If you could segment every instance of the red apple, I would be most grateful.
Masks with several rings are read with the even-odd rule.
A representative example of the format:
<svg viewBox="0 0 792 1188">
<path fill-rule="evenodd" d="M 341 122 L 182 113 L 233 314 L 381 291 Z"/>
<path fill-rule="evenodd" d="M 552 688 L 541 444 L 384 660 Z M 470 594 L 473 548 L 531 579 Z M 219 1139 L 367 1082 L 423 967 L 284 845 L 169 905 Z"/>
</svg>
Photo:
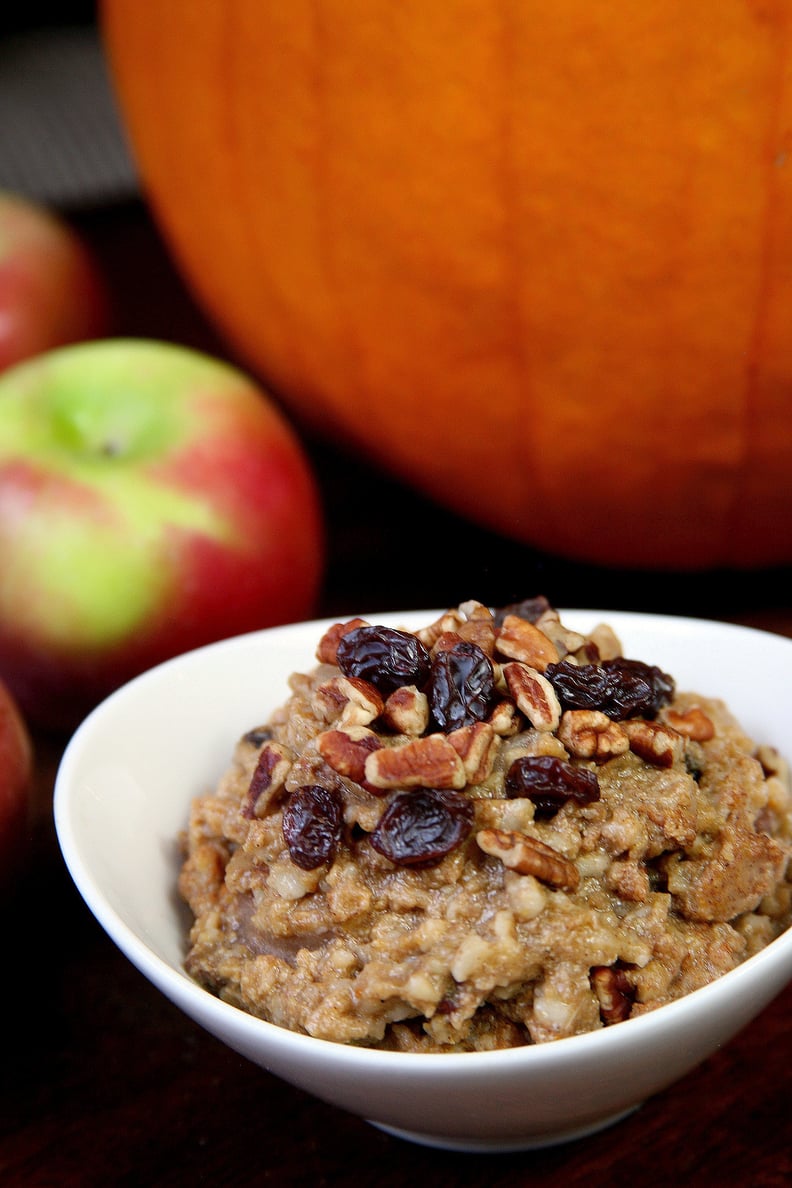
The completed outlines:
<svg viewBox="0 0 792 1188">
<path fill-rule="evenodd" d="M 107 331 L 109 305 L 105 287 L 90 253 L 70 226 L 45 208 L 23 198 L 0 191 L 0 371 L 51 348 L 100 336 Z"/>
<path fill-rule="evenodd" d="M 29 812 L 29 795 L 32 770 L 32 748 L 28 732 L 15 703 L 4 684 L 0 681 L 0 886 L 6 883 L 20 864 L 26 843 Z"/>
<path fill-rule="evenodd" d="M 319 502 L 312 474 L 298 439 L 263 391 L 237 369 L 200 353 L 160 342 L 112 339 L 54 350 L 0 375 L 0 671 L 30 722 L 68 730 L 104 695 L 143 669 L 187 649 L 232 634 L 306 617 L 313 611 L 323 560 Z"/>
</svg>

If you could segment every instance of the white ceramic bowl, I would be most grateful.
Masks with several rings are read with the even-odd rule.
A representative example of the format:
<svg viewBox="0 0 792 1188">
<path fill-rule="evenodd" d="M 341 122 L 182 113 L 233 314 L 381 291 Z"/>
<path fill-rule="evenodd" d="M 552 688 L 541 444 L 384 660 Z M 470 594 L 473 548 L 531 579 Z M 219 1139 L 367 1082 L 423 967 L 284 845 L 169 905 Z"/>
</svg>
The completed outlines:
<svg viewBox="0 0 792 1188">
<path fill-rule="evenodd" d="M 314 1039 L 262 1022 L 218 1000 L 191 980 L 182 968 L 188 920 L 175 891 L 179 859 L 176 840 L 193 796 L 211 789 L 226 767 L 239 734 L 262 721 L 285 699 L 288 674 L 312 667 L 315 645 L 327 623 L 310 623 L 268 630 L 211 645 L 154 668 L 115 693 L 87 718 L 69 744 L 56 780 L 55 813 L 60 846 L 74 881 L 93 913 L 128 958 L 167 996 L 197 1022 L 246 1057 L 288 1081 L 391 1132 L 429 1145 L 468 1150 L 510 1150 L 536 1147 L 581 1136 L 613 1122 L 693 1068 L 756 1016 L 792 977 L 792 931 L 713 984 L 655 1012 L 594 1033 L 516 1050 L 451 1055 L 381 1052 Z M 792 753 L 792 709 L 789 696 L 792 640 L 744 628 L 687 619 L 607 612 L 564 611 L 564 622 L 585 629 L 607 619 L 620 635 L 627 655 L 660 665 L 676 677 L 679 688 L 725 698 L 753 738 Z M 431 621 L 436 613 L 372 616 L 373 621 L 413 627 Z"/>
</svg>

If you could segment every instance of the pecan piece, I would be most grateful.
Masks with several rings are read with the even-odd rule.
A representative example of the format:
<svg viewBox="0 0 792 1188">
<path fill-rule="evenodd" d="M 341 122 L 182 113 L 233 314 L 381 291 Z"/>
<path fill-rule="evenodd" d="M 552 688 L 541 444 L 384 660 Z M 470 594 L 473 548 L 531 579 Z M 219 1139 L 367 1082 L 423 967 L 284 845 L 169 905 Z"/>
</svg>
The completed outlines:
<svg viewBox="0 0 792 1188">
<path fill-rule="evenodd" d="M 492 727 L 496 735 L 503 737 L 508 737 L 516 734 L 521 729 L 522 721 L 515 703 L 511 700 L 503 700 L 496 704 L 486 720 Z"/>
<path fill-rule="evenodd" d="M 386 699 L 382 715 L 382 722 L 395 732 L 416 736 L 422 735 L 429 725 L 429 704 L 426 695 L 413 685 L 399 687 Z"/>
<path fill-rule="evenodd" d="M 562 715 L 557 735 L 572 756 L 582 759 L 588 759 L 601 763 L 626 752 L 630 746 L 630 740 L 623 724 L 615 722 L 602 712 L 597 710 L 568 710 Z"/>
<path fill-rule="evenodd" d="M 484 852 L 500 859 L 503 865 L 519 874 L 530 875 L 553 887 L 574 892 L 579 885 L 580 878 L 578 870 L 574 863 L 548 845 L 537 839 L 518 832 L 498 829 L 483 829 L 477 833 L 476 838 L 479 848 Z"/>
<path fill-rule="evenodd" d="M 342 637 L 358 627 L 367 625 L 366 620 L 359 618 L 354 618 L 346 622 L 338 623 L 328 628 L 320 640 L 316 652 L 316 659 L 322 663 L 335 664 L 338 644 Z"/>
<path fill-rule="evenodd" d="M 432 650 L 440 636 L 446 632 L 457 633 L 464 620 L 463 614 L 456 610 L 449 610 L 433 623 L 416 631 L 415 634 L 428 649 Z"/>
<path fill-rule="evenodd" d="M 317 749 L 322 758 L 336 773 L 349 779 L 358 784 L 365 785 L 365 763 L 368 755 L 382 746 L 376 734 L 365 727 L 351 727 L 344 730 L 332 730 L 321 733 L 316 740 Z"/>
<path fill-rule="evenodd" d="M 491 611 L 481 603 L 474 601 L 461 604 L 459 609 L 465 616 L 466 621 L 457 628 L 459 635 L 468 642 L 474 643 L 491 658 L 495 650 L 496 630 Z"/>
<path fill-rule="evenodd" d="M 556 647 L 559 657 L 576 653 L 585 647 L 587 641 L 585 636 L 565 626 L 561 621 L 558 611 L 553 608 L 548 608 L 536 621 L 536 627 L 547 636 Z"/>
<path fill-rule="evenodd" d="M 484 722 L 476 722 L 450 732 L 446 737 L 460 756 L 464 766 L 467 783 L 479 784 L 488 778 L 492 771 L 496 752 L 499 745 L 499 740 L 492 726 Z"/>
<path fill-rule="evenodd" d="M 505 616 L 495 641 L 497 651 L 503 655 L 528 665 L 542 673 L 548 664 L 559 662 L 559 653 L 554 643 L 535 625 L 515 615 L 510 614 Z"/>
<path fill-rule="evenodd" d="M 242 817 L 249 820 L 262 815 L 282 790 L 292 764 L 292 759 L 287 749 L 280 744 L 268 741 L 261 749 L 241 811 Z"/>
<path fill-rule="evenodd" d="M 519 709 L 536 730 L 551 732 L 557 729 L 561 715 L 560 702 L 552 685 L 540 672 L 520 662 L 510 662 L 503 666 L 502 673 L 509 691 Z"/>
<path fill-rule="evenodd" d="M 635 719 L 624 723 L 623 728 L 627 735 L 630 749 L 647 763 L 657 767 L 671 767 L 676 759 L 682 755 L 683 737 L 671 727 L 654 721 Z"/>
<path fill-rule="evenodd" d="M 464 765 L 461 757 L 443 734 L 434 734 L 409 741 L 396 747 L 383 747 L 368 756 L 365 763 L 365 780 L 375 788 L 386 790 L 401 788 L 463 789 L 467 781 Z"/>
<path fill-rule="evenodd" d="M 594 966 L 590 971 L 590 984 L 599 1003 L 601 1021 L 607 1026 L 629 1018 L 636 995 L 636 990 L 623 970 L 615 966 Z"/>
<path fill-rule="evenodd" d="M 380 693 L 372 684 L 359 678 L 339 676 L 333 677 L 319 685 L 316 691 L 316 703 L 325 720 L 329 722 L 339 718 L 342 725 L 368 725 L 381 715 L 385 704 Z"/>
<path fill-rule="evenodd" d="M 670 708 L 666 710 L 664 717 L 668 725 L 679 734 L 694 741 L 708 741 L 714 737 L 715 729 L 713 722 L 699 706 L 693 706 L 683 713 Z"/>
</svg>

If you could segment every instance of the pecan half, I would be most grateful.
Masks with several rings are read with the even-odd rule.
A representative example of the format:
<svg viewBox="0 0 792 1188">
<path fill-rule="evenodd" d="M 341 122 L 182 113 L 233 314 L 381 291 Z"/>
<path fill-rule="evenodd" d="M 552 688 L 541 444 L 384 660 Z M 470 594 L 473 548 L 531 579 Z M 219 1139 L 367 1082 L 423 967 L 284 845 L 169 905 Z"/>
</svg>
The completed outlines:
<svg viewBox="0 0 792 1188">
<path fill-rule="evenodd" d="M 479 784 L 488 778 L 492 771 L 495 757 L 500 742 L 491 724 L 484 722 L 475 722 L 450 732 L 446 737 L 460 756 L 464 766 L 467 783 Z"/>
<path fill-rule="evenodd" d="M 429 704 L 425 693 L 419 690 L 413 685 L 399 687 L 386 699 L 382 715 L 382 722 L 395 732 L 417 736 L 422 735 L 427 728 L 429 721 Z"/>
<path fill-rule="evenodd" d="M 354 618 L 346 622 L 335 624 L 328 629 L 321 638 L 316 650 L 316 658 L 320 663 L 335 664 L 338 644 L 341 638 L 351 631 L 359 627 L 368 625 L 365 619 L 359 618 Z"/>
<path fill-rule="evenodd" d="M 635 989 L 623 970 L 615 966 L 594 966 L 590 972 L 590 984 L 599 1003 L 601 1021 L 606 1025 L 624 1021 L 629 1017 L 636 995 Z"/>
<path fill-rule="evenodd" d="M 504 619 L 495 641 L 497 650 L 502 655 L 521 662 L 540 672 L 544 670 L 548 664 L 559 662 L 559 653 L 554 643 L 535 625 L 515 615 L 507 614 Z"/>
<path fill-rule="evenodd" d="M 552 685 L 540 672 L 520 662 L 510 662 L 503 666 L 502 673 L 508 689 L 518 708 L 536 730 L 551 732 L 557 729 L 561 715 L 560 702 Z"/>
<path fill-rule="evenodd" d="M 664 718 L 668 725 L 679 734 L 694 741 L 707 741 L 713 738 L 715 734 L 715 728 L 713 722 L 699 706 L 693 706 L 683 713 L 670 708 L 665 711 Z"/>
<path fill-rule="evenodd" d="M 638 719 L 623 723 L 623 728 L 627 735 L 630 749 L 647 763 L 657 767 L 671 767 L 676 759 L 681 756 L 684 741 L 681 735 L 670 726 L 657 722 Z"/>
<path fill-rule="evenodd" d="M 372 684 L 359 678 L 339 676 L 333 677 L 318 686 L 315 695 L 316 704 L 325 720 L 329 722 L 339 718 L 342 725 L 368 725 L 382 714 L 384 706 L 382 695 Z"/>
<path fill-rule="evenodd" d="M 242 817 L 249 820 L 264 813 L 269 805 L 275 800 L 282 790 L 292 764 L 292 757 L 286 748 L 280 744 L 269 741 L 262 747 L 241 811 Z"/>
<path fill-rule="evenodd" d="M 518 832 L 498 829 L 483 829 L 477 833 L 476 838 L 479 848 L 484 852 L 500 859 L 503 865 L 519 874 L 530 875 L 553 887 L 573 892 L 579 885 L 580 877 L 576 865 L 551 847 L 537 839 Z"/>
<path fill-rule="evenodd" d="M 583 759 L 588 759 L 601 763 L 626 752 L 630 746 L 630 741 L 623 724 L 615 722 L 600 710 L 568 710 L 562 715 L 557 735 L 572 756 Z"/>
<path fill-rule="evenodd" d="M 365 784 L 365 763 L 368 755 L 382 746 L 376 734 L 365 727 L 358 726 L 340 730 L 326 731 L 317 736 L 316 743 L 317 749 L 323 760 L 337 773 L 359 784 Z"/>
<path fill-rule="evenodd" d="M 387 790 L 399 788 L 463 789 L 467 781 L 463 760 L 445 735 L 439 733 L 412 740 L 395 747 L 383 747 L 369 755 L 365 764 L 365 779 L 375 788 Z"/>
</svg>

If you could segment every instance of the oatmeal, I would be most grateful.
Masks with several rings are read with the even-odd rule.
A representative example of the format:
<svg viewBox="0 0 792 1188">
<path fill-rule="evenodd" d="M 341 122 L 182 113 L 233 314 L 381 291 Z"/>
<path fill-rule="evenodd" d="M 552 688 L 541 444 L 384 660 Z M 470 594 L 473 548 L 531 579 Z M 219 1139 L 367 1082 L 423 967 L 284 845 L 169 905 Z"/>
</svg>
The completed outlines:
<svg viewBox="0 0 792 1188">
<path fill-rule="evenodd" d="M 605 624 L 585 635 L 568 628 L 544 598 L 536 598 L 494 613 L 477 602 L 465 603 L 415 632 L 353 620 L 333 626 L 318 642 L 316 667 L 291 678 L 291 694 L 270 721 L 243 734 L 218 788 L 192 804 L 179 887 L 194 916 L 185 967 L 201 984 L 227 1001 L 278 1025 L 329 1040 L 409 1051 L 467 1051 L 524 1045 L 582 1033 L 645 1013 L 708 983 L 769 943 L 792 920 L 792 796 L 787 766 L 774 750 L 756 747 L 720 701 L 676 690 L 674 679 L 655 664 L 623 656 L 620 642 Z"/>
</svg>

